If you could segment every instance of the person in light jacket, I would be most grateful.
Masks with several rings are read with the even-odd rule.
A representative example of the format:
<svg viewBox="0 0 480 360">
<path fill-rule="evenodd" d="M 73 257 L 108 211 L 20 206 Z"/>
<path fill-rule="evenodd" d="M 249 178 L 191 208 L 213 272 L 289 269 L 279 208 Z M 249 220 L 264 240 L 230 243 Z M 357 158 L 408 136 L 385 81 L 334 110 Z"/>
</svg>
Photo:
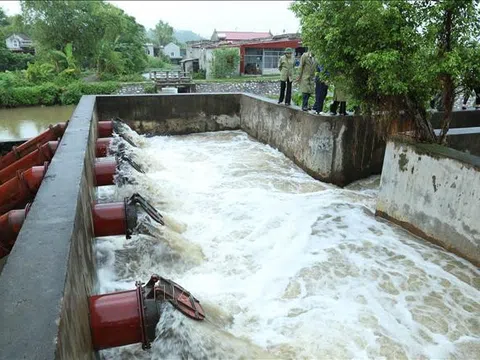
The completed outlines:
<svg viewBox="0 0 480 360">
<path fill-rule="evenodd" d="M 340 78 L 334 82 L 334 91 L 333 102 L 330 107 L 330 114 L 333 115 L 337 115 L 337 111 L 339 105 L 340 106 L 339 113 L 341 115 L 347 115 L 346 109 L 347 93 L 345 86 L 342 79 Z"/>
<path fill-rule="evenodd" d="M 294 51 L 290 48 L 286 48 L 284 55 L 280 57 L 278 67 L 280 71 L 280 81 L 281 79 L 280 94 L 278 104 L 280 104 L 285 100 L 285 105 L 289 106 L 291 103 L 291 98 L 292 86 L 294 70 L 294 59 L 292 55 Z M 286 89 L 286 94 L 284 93 Z"/>
</svg>

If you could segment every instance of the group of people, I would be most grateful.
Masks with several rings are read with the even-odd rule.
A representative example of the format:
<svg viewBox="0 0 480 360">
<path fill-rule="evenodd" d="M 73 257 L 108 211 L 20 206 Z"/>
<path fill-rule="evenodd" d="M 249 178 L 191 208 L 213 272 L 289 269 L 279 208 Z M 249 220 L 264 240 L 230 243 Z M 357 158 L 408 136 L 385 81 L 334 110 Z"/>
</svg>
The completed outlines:
<svg viewBox="0 0 480 360">
<path fill-rule="evenodd" d="M 310 51 L 306 51 L 302 55 L 299 62 L 299 75 L 295 80 L 299 85 L 299 89 L 302 94 L 302 111 L 312 111 L 317 114 L 325 114 L 323 111 L 324 104 L 328 91 L 328 85 L 321 75 L 329 75 L 316 60 Z M 294 79 L 295 61 L 292 48 L 287 48 L 284 55 L 280 58 L 278 67 L 280 71 L 281 78 L 280 93 L 278 104 L 284 103 L 288 106 L 291 105 L 292 86 Z M 347 115 L 346 108 L 346 92 L 339 80 L 334 87 L 334 97 L 333 102 L 330 107 L 330 115 L 336 115 L 338 109 L 340 115 Z M 311 110 L 308 105 L 310 97 L 315 92 L 315 102 Z"/>
</svg>

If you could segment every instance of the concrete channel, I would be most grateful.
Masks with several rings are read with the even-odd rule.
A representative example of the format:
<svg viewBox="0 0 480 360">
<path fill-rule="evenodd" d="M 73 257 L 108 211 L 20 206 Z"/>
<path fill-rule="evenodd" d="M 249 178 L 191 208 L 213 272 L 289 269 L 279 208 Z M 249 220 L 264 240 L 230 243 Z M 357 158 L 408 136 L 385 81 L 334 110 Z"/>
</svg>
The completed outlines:
<svg viewBox="0 0 480 360">
<path fill-rule="evenodd" d="M 199 132 L 241 129 L 258 140 L 278 149 L 314 178 L 340 186 L 344 186 L 356 180 L 381 172 L 385 151 L 385 143 L 375 136 L 373 125 L 359 116 L 340 117 L 316 116 L 301 111 L 297 108 L 286 108 L 266 99 L 240 93 L 217 94 L 132 95 L 83 96 L 74 112 L 14 246 L 0 274 L 0 324 L 0 359 L 92 359 L 96 356 L 92 346 L 89 318 L 88 298 L 92 293 L 95 282 L 95 264 L 92 249 L 93 230 L 92 205 L 95 201 L 93 171 L 97 133 L 96 122 L 119 117 L 140 134 L 153 135 L 179 135 Z M 459 123 L 472 123 L 468 120 L 457 119 Z"/>
</svg>

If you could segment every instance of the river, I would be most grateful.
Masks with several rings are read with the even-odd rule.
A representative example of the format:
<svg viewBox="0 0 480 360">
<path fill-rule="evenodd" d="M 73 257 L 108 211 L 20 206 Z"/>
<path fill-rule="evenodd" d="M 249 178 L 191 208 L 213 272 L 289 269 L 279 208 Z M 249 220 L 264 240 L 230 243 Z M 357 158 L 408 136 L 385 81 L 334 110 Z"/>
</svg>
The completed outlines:
<svg viewBox="0 0 480 360">
<path fill-rule="evenodd" d="M 26 139 L 37 135 L 47 129 L 48 125 L 68 121 L 75 108 L 74 104 L 66 106 L 43 106 L 25 107 L 9 109 L 0 109 L 0 142 L 6 140 Z"/>
<path fill-rule="evenodd" d="M 129 241 L 122 237 L 98 238 L 95 246 L 98 263 L 98 291 L 103 293 L 134 288 L 134 280 L 147 281 L 153 272 L 172 279 L 193 293 L 203 304 L 209 321 L 195 322 L 170 309 L 165 310 L 157 327 L 157 339 L 150 351 L 143 352 L 138 344 L 101 352 L 104 359 L 231 359 L 273 358 L 294 359 L 343 359 L 362 358 L 397 359 L 480 359 L 480 271 L 468 262 L 389 223 L 375 218 L 374 213 L 379 177 L 362 180 L 343 189 L 314 180 L 279 152 L 250 138 L 240 130 L 169 137 L 135 138 L 142 146 L 135 150 L 136 160 L 149 171 L 137 177 L 138 185 L 132 186 L 98 188 L 99 201 L 115 201 L 138 191 L 152 202 L 165 216 L 167 227 L 158 229 L 157 236 L 135 235 Z"/>
</svg>

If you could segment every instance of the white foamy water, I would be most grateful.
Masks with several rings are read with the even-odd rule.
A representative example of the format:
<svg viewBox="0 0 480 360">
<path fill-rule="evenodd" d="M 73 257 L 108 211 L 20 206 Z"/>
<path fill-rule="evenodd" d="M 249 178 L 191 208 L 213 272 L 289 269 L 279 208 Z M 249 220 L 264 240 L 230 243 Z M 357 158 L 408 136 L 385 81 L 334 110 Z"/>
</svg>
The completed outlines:
<svg viewBox="0 0 480 360">
<path fill-rule="evenodd" d="M 471 264 L 396 227 L 373 217 L 379 177 L 363 180 L 343 189 L 314 180 L 297 167 L 281 153 L 249 138 L 244 132 L 234 131 L 171 137 L 142 138 L 142 148 L 134 149 L 135 160 L 146 168 L 147 174 L 137 174 L 138 185 L 100 188 L 100 201 L 118 200 L 137 191 L 149 200 L 165 217 L 168 226 L 155 230 L 155 236 L 137 235 L 126 241 L 124 237 L 99 238 L 96 247 L 99 264 L 99 289 L 101 293 L 134 288 L 134 280 L 147 281 L 152 273 L 156 273 L 178 282 L 203 303 L 209 321 L 196 322 L 185 317 L 167 306 L 157 328 L 157 339 L 150 351 L 145 352 L 137 345 L 102 351 L 104 359 L 235 359 L 239 358 L 334 359 L 370 358 L 383 359 L 480 359 L 480 271 Z"/>
</svg>

